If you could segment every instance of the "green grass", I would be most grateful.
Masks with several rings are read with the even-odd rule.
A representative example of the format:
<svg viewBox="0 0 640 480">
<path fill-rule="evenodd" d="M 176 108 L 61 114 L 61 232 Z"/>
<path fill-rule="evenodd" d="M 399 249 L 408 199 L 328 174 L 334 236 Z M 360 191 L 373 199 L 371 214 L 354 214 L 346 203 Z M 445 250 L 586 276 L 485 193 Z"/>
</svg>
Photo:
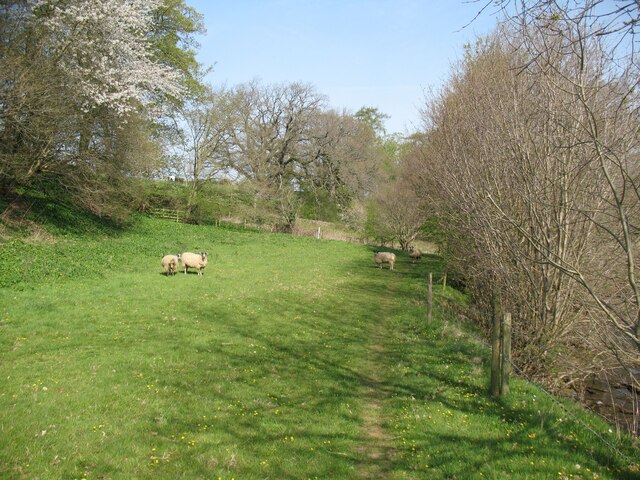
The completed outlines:
<svg viewBox="0 0 640 480">
<path fill-rule="evenodd" d="M 55 227 L 55 240 L 37 243 L 14 240 L 0 247 L 0 479 L 194 479 L 365 478 L 375 471 L 378 478 L 638 478 L 626 458 L 619 456 L 533 386 L 516 380 L 506 401 L 493 401 L 487 396 L 487 348 L 439 302 L 431 326 L 425 323 L 424 275 L 441 268 L 435 256 L 413 266 L 403 253 L 394 272 L 375 268 L 370 248 L 359 245 L 139 218 L 127 229 L 90 229 L 65 236 L 61 226 Z M 204 276 L 178 274 L 170 279 L 161 274 L 161 256 L 186 250 L 210 252 Z M 384 459 L 371 456 L 365 420 L 374 400 L 379 403 Z M 570 405 L 566 407 L 628 457 L 638 456 L 628 440 L 618 441 L 605 424 Z M 463 301 L 455 291 L 436 288 L 437 298 Z M 375 396 L 364 394 L 373 384 Z"/>
</svg>

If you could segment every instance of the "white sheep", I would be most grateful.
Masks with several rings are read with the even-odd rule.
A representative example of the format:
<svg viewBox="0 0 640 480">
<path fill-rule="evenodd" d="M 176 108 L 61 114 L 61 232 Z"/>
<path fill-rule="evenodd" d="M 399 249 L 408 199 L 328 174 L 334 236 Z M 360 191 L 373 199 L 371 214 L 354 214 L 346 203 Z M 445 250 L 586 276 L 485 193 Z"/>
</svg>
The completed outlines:
<svg viewBox="0 0 640 480">
<path fill-rule="evenodd" d="M 197 254 L 189 252 L 186 252 L 182 254 L 181 260 L 183 265 L 184 273 L 187 274 L 188 268 L 193 268 L 197 269 L 199 276 L 203 275 L 202 271 L 207 265 L 208 261 L 206 252 L 201 252 Z"/>
<path fill-rule="evenodd" d="M 161 263 L 164 271 L 164 273 L 168 276 L 177 274 L 178 265 L 181 257 L 180 253 L 176 255 L 165 255 L 162 259 Z"/>
<path fill-rule="evenodd" d="M 412 259 L 414 263 L 422 258 L 422 251 L 418 249 L 411 246 L 408 251 L 409 251 L 409 255 Z"/>
<path fill-rule="evenodd" d="M 390 267 L 390 270 L 393 270 L 396 259 L 395 254 L 388 252 L 374 252 L 374 260 L 377 265 L 382 268 L 383 263 L 389 263 Z"/>
</svg>

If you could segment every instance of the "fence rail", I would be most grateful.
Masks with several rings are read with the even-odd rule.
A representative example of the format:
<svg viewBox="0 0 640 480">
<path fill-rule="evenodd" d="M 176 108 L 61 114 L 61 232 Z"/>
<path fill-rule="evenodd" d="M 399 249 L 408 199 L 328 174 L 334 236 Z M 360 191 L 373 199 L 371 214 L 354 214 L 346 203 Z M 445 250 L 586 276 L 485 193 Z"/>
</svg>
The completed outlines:
<svg viewBox="0 0 640 480">
<path fill-rule="evenodd" d="M 185 212 L 179 210 L 175 210 L 164 208 L 151 208 L 147 210 L 149 214 L 157 218 L 168 219 L 178 222 L 184 221 L 185 217 Z"/>
</svg>

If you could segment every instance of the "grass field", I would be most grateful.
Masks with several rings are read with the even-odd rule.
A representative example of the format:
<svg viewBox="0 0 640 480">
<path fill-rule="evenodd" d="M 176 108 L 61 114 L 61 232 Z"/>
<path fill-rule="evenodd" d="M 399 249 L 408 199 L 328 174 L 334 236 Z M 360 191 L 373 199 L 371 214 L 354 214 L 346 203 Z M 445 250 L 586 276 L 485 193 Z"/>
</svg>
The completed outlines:
<svg viewBox="0 0 640 480">
<path fill-rule="evenodd" d="M 376 269 L 368 246 L 223 228 L 193 226 L 141 218 L 127 229 L 85 227 L 70 233 L 60 227 L 37 241 L 10 241 L 0 245 L 0 479 L 355 479 L 359 478 L 428 479 L 591 479 L 638 478 L 638 453 L 628 440 L 617 440 L 606 424 L 568 404 L 562 408 L 529 383 L 515 380 L 510 397 L 496 402 L 487 395 L 488 350 L 470 329 L 444 308 L 447 302 L 464 301 L 457 291 L 436 289 L 437 302 L 433 324 L 427 326 L 424 299 L 424 275 L 441 268 L 437 257 L 428 257 L 417 266 L 401 255 L 396 271 Z M 210 260 L 204 276 L 178 274 L 168 278 L 161 274 L 160 259 L 166 253 L 207 250 Z"/>
</svg>

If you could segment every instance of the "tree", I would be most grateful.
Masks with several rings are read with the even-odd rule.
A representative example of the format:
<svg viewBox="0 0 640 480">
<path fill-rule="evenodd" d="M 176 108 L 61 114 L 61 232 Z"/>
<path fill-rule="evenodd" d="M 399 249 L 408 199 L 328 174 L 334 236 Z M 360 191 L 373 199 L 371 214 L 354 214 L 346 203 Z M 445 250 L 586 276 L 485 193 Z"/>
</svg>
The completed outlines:
<svg viewBox="0 0 640 480">
<path fill-rule="evenodd" d="M 503 307 L 514 314 L 515 355 L 520 365 L 530 373 L 543 373 L 548 366 L 543 360 L 545 351 L 553 351 L 575 340 L 576 317 L 572 315 L 574 305 L 569 281 L 541 261 L 523 239 L 520 232 L 500 212 L 498 206 L 538 239 L 562 256 L 581 258 L 584 243 L 567 241 L 564 219 L 573 225 L 571 232 L 580 237 L 582 225 L 568 202 L 558 204 L 558 198 L 570 194 L 570 185 L 583 185 L 575 168 L 557 183 L 552 183 L 564 168 L 562 160 L 574 160 L 574 156 L 565 157 L 554 145 L 562 139 L 570 139 L 575 131 L 555 123 L 552 112 L 564 99 L 551 96 L 530 77 L 518 75 L 513 66 L 523 60 L 499 37 L 506 37 L 510 32 L 504 31 L 470 48 L 441 93 L 433 98 L 425 112 L 426 131 L 410 160 L 415 186 L 419 193 L 440 216 L 448 234 L 447 248 L 454 267 L 468 279 L 468 288 L 487 319 L 491 318 L 493 298 L 500 297 Z"/>
<path fill-rule="evenodd" d="M 303 148 L 312 141 L 310 130 L 313 116 L 319 112 L 325 101 L 324 97 L 316 93 L 312 86 L 297 83 L 264 87 L 256 83 L 238 86 L 234 91 L 234 103 L 237 114 L 236 120 L 229 134 L 230 141 L 228 165 L 237 175 L 239 179 L 253 184 L 259 197 L 264 201 L 271 203 L 278 213 L 280 224 L 278 228 L 284 231 L 291 231 L 295 222 L 300 199 L 292 192 L 299 190 L 304 166 L 312 160 L 303 154 Z"/>
<path fill-rule="evenodd" d="M 180 96 L 179 72 L 154 60 L 147 37 L 153 29 L 154 11 L 164 6 L 161 0 L 130 1 L 120 0 L 105 2 L 100 0 L 60 2 L 52 0 L 41 0 L 34 5 L 30 30 L 36 33 L 39 52 L 46 60 L 56 62 L 72 91 L 81 111 L 88 113 L 103 108 L 118 116 L 135 111 L 138 104 L 147 104 L 157 96 Z"/>
<path fill-rule="evenodd" d="M 333 204 L 336 210 L 343 215 L 348 211 L 354 201 L 361 200 L 372 195 L 378 183 L 383 156 L 382 150 L 370 128 L 350 115 L 333 111 L 323 111 L 312 117 L 311 134 L 312 141 L 305 146 L 303 154 L 311 160 L 304 165 L 301 181 L 301 191 L 313 194 L 319 203 L 322 199 Z"/>
<path fill-rule="evenodd" d="M 516 362 L 528 373 L 547 377 L 554 370 L 554 382 L 574 383 L 594 372 L 637 368 L 639 362 L 637 338 L 638 300 L 636 293 L 637 250 L 639 129 L 636 92 L 631 87 L 638 78 L 607 54 L 601 38 L 582 30 L 584 25 L 564 25 L 561 35 L 552 35 L 539 25 L 528 25 L 524 31 L 504 25 L 499 32 L 469 49 L 441 92 L 433 96 L 424 113 L 425 131 L 412 160 L 419 194 L 435 207 L 449 233 L 447 245 L 453 262 L 468 280 L 468 287 L 484 319 L 491 318 L 493 301 L 500 301 L 504 309 L 513 312 Z"/>
<path fill-rule="evenodd" d="M 590 230 L 589 252 L 593 261 L 560 257 L 545 245 L 527 235 L 523 236 L 543 261 L 582 288 L 584 310 L 598 334 L 599 346 L 608 349 L 610 363 L 621 365 L 630 371 L 640 366 L 640 288 L 638 284 L 638 256 L 637 227 L 640 214 L 639 151 L 640 144 L 637 89 L 640 73 L 635 42 L 635 29 L 640 17 L 640 7 L 637 2 L 605 2 L 597 1 L 577 2 L 539 1 L 519 11 L 510 19 L 519 33 L 517 46 L 528 53 L 529 61 L 520 67 L 523 72 L 535 76 L 538 82 L 565 100 L 557 109 L 565 121 L 575 126 L 576 136 L 562 145 L 573 150 L 577 139 L 581 142 L 585 176 L 590 180 L 587 201 L 573 206 Z M 636 387 L 640 388 L 640 381 L 632 374 Z"/>
<path fill-rule="evenodd" d="M 312 202 L 338 212 L 346 212 L 354 200 L 363 198 L 374 193 L 383 156 L 382 148 L 370 127 L 350 115 L 325 109 L 325 100 L 312 86 L 298 83 L 266 86 L 254 82 L 229 89 L 207 89 L 205 94 L 195 96 L 183 105 L 176 108 L 176 124 L 179 134 L 172 148 L 172 155 L 191 183 L 191 200 L 195 198 L 199 181 L 206 179 L 223 178 L 251 187 L 255 193 L 254 210 L 264 212 L 265 208 L 276 214 L 276 228 L 282 231 L 292 231 L 303 202 Z"/>
<path fill-rule="evenodd" d="M 503 21 L 519 29 L 525 26 L 532 26 L 536 29 L 542 28 L 548 33 L 564 35 L 562 27 L 568 25 L 588 27 L 579 41 L 571 43 L 576 46 L 590 37 L 609 37 L 608 46 L 610 53 L 617 57 L 630 59 L 632 63 L 636 63 L 638 53 L 635 48 L 628 49 L 635 43 L 636 28 L 640 22 L 640 6 L 637 1 L 625 0 L 530 0 L 526 1 L 520 0 L 476 0 L 482 5 L 478 17 L 492 5 L 496 7 L 504 13 Z"/>
<path fill-rule="evenodd" d="M 231 133 L 234 127 L 235 107 L 233 102 L 232 93 L 224 89 L 216 91 L 206 86 L 203 92 L 179 105 L 174 109 L 175 133 L 175 139 L 171 144 L 171 157 L 175 160 L 173 169 L 181 172 L 184 178 L 188 179 L 191 187 L 187 205 L 187 211 L 191 209 L 195 201 L 201 181 L 219 179 L 230 175 L 227 158 L 230 146 Z"/>
<path fill-rule="evenodd" d="M 110 2 L 72 0 L 67 2 L 16 0 L 0 5 L 0 61 L 3 65 L 0 84 L 0 154 L 3 160 L 1 174 L 5 190 L 30 184 L 41 175 L 56 175 L 66 186 L 80 195 L 119 183 L 130 170 L 136 151 L 128 151 L 129 159 L 120 157 L 124 151 L 115 147 L 135 137 L 144 144 L 154 141 L 152 123 L 157 117 L 162 102 L 180 97 L 184 92 L 182 72 L 172 65 L 179 63 L 163 56 L 160 39 L 169 36 L 169 29 L 155 24 L 157 10 L 166 7 L 175 11 L 183 2 L 166 3 L 162 1 L 120 0 Z M 98 213 L 104 213 L 93 200 L 91 204 Z M 174 38 L 182 38 L 181 31 L 173 31 Z"/>
<path fill-rule="evenodd" d="M 147 36 L 152 54 L 154 59 L 180 73 L 182 87 L 187 91 L 195 94 L 204 93 L 205 87 L 201 80 L 208 70 L 203 68 L 196 58 L 197 50 L 199 46 L 195 38 L 196 34 L 204 34 L 203 17 L 194 9 L 186 5 L 184 0 L 162 0 L 158 7 L 153 10 L 152 14 L 153 18 L 150 31 Z"/>
<path fill-rule="evenodd" d="M 398 242 L 402 250 L 407 250 L 411 244 L 416 239 L 425 220 L 425 212 L 420 199 L 407 183 L 399 179 L 390 184 L 381 186 L 376 195 L 375 200 L 377 224 L 377 228 L 381 233 L 383 239 L 386 235 Z"/>
<path fill-rule="evenodd" d="M 366 124 L 373 130 L 374 134 L 380 138 L 386 137 L 386 129 L 384 123 L 391 116 L 382 112 L 377 107 L 368 107 L 366 106 L 361 108 L 354 114 L 354 118 Z"/>
</svg>

